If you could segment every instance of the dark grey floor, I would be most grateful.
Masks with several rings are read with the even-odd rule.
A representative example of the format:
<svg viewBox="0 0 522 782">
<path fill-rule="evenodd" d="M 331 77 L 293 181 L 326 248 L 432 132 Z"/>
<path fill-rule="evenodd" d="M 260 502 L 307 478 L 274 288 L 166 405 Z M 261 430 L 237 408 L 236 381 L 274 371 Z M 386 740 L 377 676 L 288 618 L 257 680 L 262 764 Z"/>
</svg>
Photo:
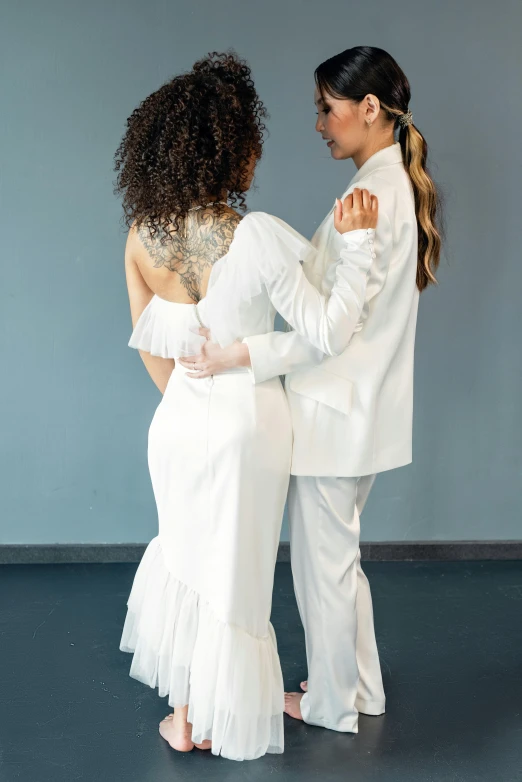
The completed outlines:
<svg viewBox="0 0 522 782">
<path fill-rule="evenodd" d="M 118 642 L 135 565 L 8 565 L 0 568 L 0 782 L 92 782 L 169 782 L 220 780 L 252 782 L 280 777 L 287 782 L 487 782 L 515 782 L 522 779 L 522 562 L 466 563 L 368 563 L 365 568 L 372 584 L 379 641 L 389 709 L 384 718 L 361 717 L 358 736 L 335 733 L 287 720 L 285 754 L 239 764 L 196 751 L 184 756 L 173 752 L 157 734 L 157 723 L 168 712 L 165 699 L 159 699 L 154 691 L 127 677 L 131 657 L 118 651 Z M 278 564 L 273 616 L 287 686 L 295 688 L 306 671 L 303 638 L 293 595 L 289 565 Z"/>
</svg>

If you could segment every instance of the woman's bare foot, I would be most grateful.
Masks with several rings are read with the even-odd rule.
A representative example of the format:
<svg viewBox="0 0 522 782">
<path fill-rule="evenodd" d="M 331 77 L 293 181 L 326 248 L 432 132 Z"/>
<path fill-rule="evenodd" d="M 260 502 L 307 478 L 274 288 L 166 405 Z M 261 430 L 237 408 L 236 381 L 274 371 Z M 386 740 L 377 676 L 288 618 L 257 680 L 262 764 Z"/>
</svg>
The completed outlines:
<svg viewBox="0 0 522 782">
<path fill-rule="evenodd" d="M 159 723 L 159 733 L 169 744 L 174 749 L 181 752 L 190 752 L 195 746 L 191 738 L 192 726 L 187 720 L 187 713 L 188 707 L 175 709 L 174 713 L 169 715 Z"/>
<path fill-rule="evenodd" d="M 303 691 L 306 692 L 308 691 L 308 682 L 306 681 L 304 681 L 300 683 L 300 686 Z"/>
<path fill-rule="evenodd" d="M 284 712 L 290 716 L 296 719 L 302 720 L 303 718 L 301 713 L 301 709 L 300 705 L 303 694 L 301 693 L 285 693 L 285 705 Z"/>
</svg>

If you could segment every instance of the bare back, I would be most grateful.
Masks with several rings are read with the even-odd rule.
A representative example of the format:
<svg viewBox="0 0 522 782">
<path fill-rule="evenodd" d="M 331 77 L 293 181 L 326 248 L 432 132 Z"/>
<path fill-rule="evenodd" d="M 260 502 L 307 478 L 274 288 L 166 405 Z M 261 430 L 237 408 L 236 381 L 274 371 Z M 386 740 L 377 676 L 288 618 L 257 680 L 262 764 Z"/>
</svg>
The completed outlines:
<svg viewBox="0 0 522 782">
<path fill-rule="evenodd" d="M 159 297 L 174 302 L 191 304 L 197 302 L 205 296 L 211 271 L 214 264 L 228 252 L 236 227 L 242 219 L 238 213 L 227 206 L 220 214 L 211 206 L 190 212 L 186 220 L 184 230 L 177 232 L 162 242 L 165 233 L 152 237 L 145 226 L 131 230 L 127 243 L 127 254 L 136 265 L 144 281 L 150 290 Z"/>
</svg>

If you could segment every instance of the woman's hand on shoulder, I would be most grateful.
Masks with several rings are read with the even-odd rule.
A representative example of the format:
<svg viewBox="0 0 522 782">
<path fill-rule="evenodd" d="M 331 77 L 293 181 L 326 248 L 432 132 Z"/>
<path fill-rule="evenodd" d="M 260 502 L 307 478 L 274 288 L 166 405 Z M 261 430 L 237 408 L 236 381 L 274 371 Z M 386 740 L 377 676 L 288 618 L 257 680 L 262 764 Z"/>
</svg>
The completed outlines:
<svg viewBox="0 0 522 782">
<path fill-rule="evenodd" d="M 337 231 L 342 234 L 355 230 L 373 228 L 377 228 L 378 210 L 378 198 L 365 189 L 355 188 L 353 192 L 347 196 L 343 201 L 337 198 L 334 210 L 334 225 Z"/>
</svg>

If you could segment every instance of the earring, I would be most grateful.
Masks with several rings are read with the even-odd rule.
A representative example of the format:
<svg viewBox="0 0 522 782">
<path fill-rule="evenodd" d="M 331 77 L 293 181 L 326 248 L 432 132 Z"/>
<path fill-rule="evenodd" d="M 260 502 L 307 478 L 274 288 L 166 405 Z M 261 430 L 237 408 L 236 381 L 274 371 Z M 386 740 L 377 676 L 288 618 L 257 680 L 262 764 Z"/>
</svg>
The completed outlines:
<svg viewBox="0 0 522 782">
<path fill-rule="evenodd" d="M 368 127 L 371 127 L 372 123 L 373 122 L 369 119 L 366 120 L 366 121 L 368 125 Z"/>
</svg>

